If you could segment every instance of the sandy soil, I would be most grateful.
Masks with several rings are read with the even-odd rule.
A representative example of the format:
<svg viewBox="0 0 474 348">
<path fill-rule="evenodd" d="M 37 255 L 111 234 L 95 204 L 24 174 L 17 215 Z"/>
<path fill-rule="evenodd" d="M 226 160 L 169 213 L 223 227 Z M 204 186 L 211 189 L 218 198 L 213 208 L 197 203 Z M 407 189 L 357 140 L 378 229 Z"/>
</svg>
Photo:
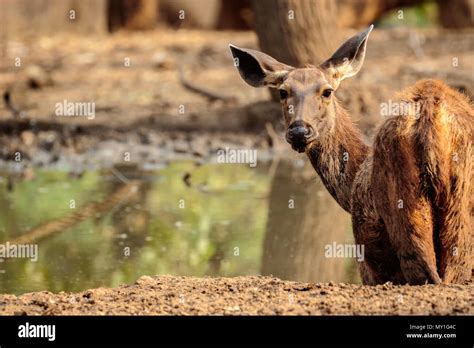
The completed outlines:
<svg viewBox="0 0 474 348">
<path fill-rule="evenodd" d="M 7 315 L 464 315 L 474 315 L 474 285 L 450 285 L 398 286 L 387 284 L 376 286 L 366 286 L 355 284 L 347 284 L 321 283 L 315 284 L 286 281 L 270 277 L 201 278 L 162 276 L 143 276 L 133 284 L 110 289 L 100 288 L 77 293 L 63 293 L 55 294 L 48 292 L 29 293 L 20 296 L 8 295 L 0 295 L 0 315 Z"/>
</svg>

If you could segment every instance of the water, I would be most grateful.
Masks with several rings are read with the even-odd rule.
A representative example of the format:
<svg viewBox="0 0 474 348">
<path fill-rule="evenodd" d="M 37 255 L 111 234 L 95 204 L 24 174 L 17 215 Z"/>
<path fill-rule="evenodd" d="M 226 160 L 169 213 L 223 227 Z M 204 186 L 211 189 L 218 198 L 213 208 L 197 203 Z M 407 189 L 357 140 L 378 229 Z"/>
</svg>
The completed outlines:
<svg viewBox="0 0 474 348">
<path fill-rule="evenodd" d="M 345 239 L 350 238 L 350 230 L 346 216 L 340 212 L 324 189 L 319 186 L 316 195 L 310 185 L 321 185 L 313 178 L 306 182 L 296 181 L 292 172 L 299 172 L 298 166 L 261 164 L 257 168 L 241 165 L 208 164 L 199 166 L 189 162 L 171 163 L 161 170 L 141 171 L 129 166 L 109 170 L 85 172 L 82 176 L 74 176 L 65 171 L 38 170 L 24 173 L 21 178 L 3 175 L 0 184 L 0 244 L 12 243 L 38 245 L 38 258 L 36 262 L 26 258 L 8 258 L 0 262 L 0 292 L 18 294 L 35 291 L 79 291 L 95 287 L 110 287 L 133 282 L 142 275 L 225 276 L 272 274 L 288 279 L 311 281 L 327 280 L 327 273 L 334 273 L 334 267 L 339 267 L 340 280 L 351 280 L 354 272 L 347 260 L 328 260 L 321 257 L 324 243 L 331 243 L 335 236 L 330 233 L 323 244 L 318 233 L 326 234 L 328 226 L 320 226 L 321 214 L 329 215 L 332 227 L 339 225 Z M 316 204 L 313 212 L 300 208 L 309 204 Z M 312 223 L 312 232 L 308 234 L 308 215 Z M 291 199 L 297 206 L 287 206 Z"/>
</svg>

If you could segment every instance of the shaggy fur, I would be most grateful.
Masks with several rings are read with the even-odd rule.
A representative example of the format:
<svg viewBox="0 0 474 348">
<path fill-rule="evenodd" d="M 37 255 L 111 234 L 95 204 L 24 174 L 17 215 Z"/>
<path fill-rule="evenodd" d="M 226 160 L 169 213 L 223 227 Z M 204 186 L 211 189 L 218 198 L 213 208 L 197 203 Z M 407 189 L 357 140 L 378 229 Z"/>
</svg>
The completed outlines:
<svg viewBox="0 0 474 348">
<path fill-rule="evenodd" d="M 352 215 L 353 231 L 356 243 L 365 245 L 365 261 L 359 266 L 364 284 L 377 284 L 386 282 L 418 284 L 428 283 L 457 283 L 470 279 L 472 267 L 472 245 L 471 241 L 473 201 L 473 130 L 474 114 L 472 106 L 465 96 L 451 89 L 440 81 L 426 80 L 419 82 L 401 94 L 401 101 L 421 104 L 419 114 L 405 114 L 391 117 L 383 123 L 378 132 L 372 149 L 363 144 L 361 135 L 345 111 L 335 102 L 335 125 L 333 131 L 321 135 L 306 151 L 312 163 L 328 190 L 340 205 Z M 342 152 L 347 152 L 349 160 L 345 163 L 342 159 Z"/>
</svg>

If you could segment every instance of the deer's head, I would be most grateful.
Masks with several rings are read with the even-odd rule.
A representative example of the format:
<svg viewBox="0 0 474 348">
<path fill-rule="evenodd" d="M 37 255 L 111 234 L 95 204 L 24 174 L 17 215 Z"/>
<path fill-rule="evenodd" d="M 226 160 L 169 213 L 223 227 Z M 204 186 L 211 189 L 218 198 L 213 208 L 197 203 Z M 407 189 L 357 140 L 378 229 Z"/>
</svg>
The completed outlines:
<svg viewBox="0 0 474 348">
<path fill-rule="evenodd" d="M 334 126 L 336 117 L 333 94 L 343 79 L 357 74 L 363 63 L 366 51 L 367 39 L 373 28 L 373 24 L 367 29 L 354 36 L 341 45 L 330 58 L 318 66 L 308 66 L 304 68 L 296 68 L 279 62 L 270 56 L 256 50 L 240 48 L 229 45 L 236 65 L 243 80 L 253 87 L 270 87 L 278 89 L 281 101 L 285 124 L 287 129 L 286 138 L 295 151 L 304 152 L 320 135 L 330 131 Z"/>
</svg>

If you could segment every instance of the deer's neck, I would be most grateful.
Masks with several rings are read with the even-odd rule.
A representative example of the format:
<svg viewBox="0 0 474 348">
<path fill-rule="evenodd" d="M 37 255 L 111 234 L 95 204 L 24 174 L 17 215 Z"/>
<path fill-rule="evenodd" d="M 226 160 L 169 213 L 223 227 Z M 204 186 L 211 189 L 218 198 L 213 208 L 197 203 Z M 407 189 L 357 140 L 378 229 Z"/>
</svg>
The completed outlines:
<svg viewBox="0 0 474 348">
<path fill-rule="evenodd" d="M 362 163 L 368 155 L 369 148 L 363 141 L 362 134 L 355 126 L 346 111 L 335 101 L 334 105 L 335 119 L 335 123 L 330 131 L 322 133 L 318 140 L 307 150 L 307 154 L 313 166 L 321 178 L 325 186 L 341 207 L 350 213 L 352 183 L 359 168 Z"/>
</svg>

